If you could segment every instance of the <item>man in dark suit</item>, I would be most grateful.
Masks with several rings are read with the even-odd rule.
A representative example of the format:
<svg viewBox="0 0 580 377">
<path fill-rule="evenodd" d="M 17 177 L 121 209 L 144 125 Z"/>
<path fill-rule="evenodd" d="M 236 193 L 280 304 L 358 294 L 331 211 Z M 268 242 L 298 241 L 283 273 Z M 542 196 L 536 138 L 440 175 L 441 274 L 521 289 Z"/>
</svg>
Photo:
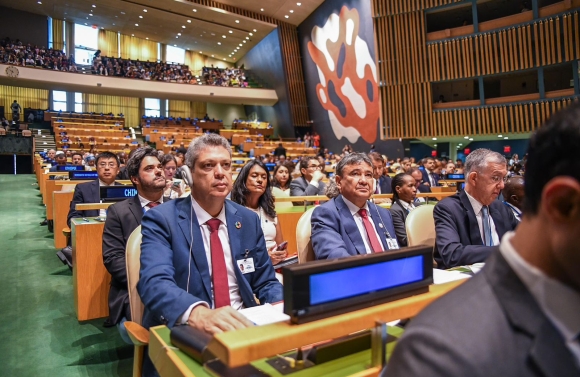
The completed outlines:
<svg viewBox="0 0 580 377">
<path fill-rule="evenodd" d="M 316 208 L 313 212 L 311 221 L 312 227 L 311 241 L 316 259 L 332 259 L 387 250 L 398 249 L 395 232 L 390 212 L 368 201 L 372 194 L 373 171 L 372 162 L 366 154 L 360 153 L 351 153 L 342 159 L 336 166 L 336 184 L 341 194 L 335 198 Z"/>
<path fill-rule="evenodd" d="M 55 153 L 55 163 L 49 170 L 49 172 L 57 172 L 57 166 L 63 166 L 67 165 L 67 158 L 64 152 L 63 151 L 59 151 Z M 54 179 L 54 177 L 50 177 L 50 179 Z"/>
<path fill-rule="evenodd" d="M 325 183 L 321 181 L 325 175 L 321 171 L 324 167 L 320 163 L 316 157 L 311 156 L 305 157 L 300 161 L 300 171 L 302 176 L 292 181 L 290 185 L 290 196 L 303 196 L 324 195 L 326 187 Z M 303 203 L 294 203 L 298 205 L 303 205 Z"/>
<path fill-rule="evenodd" d="M 428 307 L 410 322 L 398 343 L 383 375 L 388 377 L 425 376 L 436 377 L 491 376 L 514 377 L 571 377 L 580 375 L 580 258 L 578 248 L 580 241 L 580 172 L 577 167 L 580 163 L 577 147 L 580 143 L 580 104 L 573 104 L 547 121 L 530 139 L 526 175 L 524 216 L 515 232 L 509 232 L 490 256 L 481 272 Z"/>
<path fill-rule="evenodd" d="M 510 209 L 497 200 L 507 176 L 506 162 L 504 157 L 498 153 L 485 149 L 476 149 L 466 158 L 465 173 L 466 181 L 465 190 L 453 196 L 445 198 L 437 204 L 434 210 L 434 216 L 436 231 L 436 242 L 434 255 L 439 267 L 446 268 L 486 261 L 485 260 L 499 243 L 504 234 L 515 229 L 518 223 Z"/>
<path fill-rule="evenodd" d="M 261 304 L 277 302 L 283 299 L 282 286 L 277 280 L 266 247 L 258 216 L 250 210 L 226 199 L 232 187 L 231 168 L 231 149 L 226 139 L 216 134 L 205 134 L 192 142 L 186 156 L 187 165 L 191 170 L 192 178 L 191 196 L 174 200 L 147 212 L 142 219 L 142 234 L 140 279 L 137 288 L 144 305 L 143 326 L 147 328 L 163 323 L 170 327 L 181 324 L 186 324 L 211 334 L 243 328 L 253 324 L 236 311 L 241 308 L 256 306 L 255 294 Z M 147 356 L 144 365 L 144 376 L 153 375 L 155 369 Z M 240 267 L 240 263 L 245 267 L 243 272 Z"/>
<path fill-rule="evenodd" d="M 511 209 L 515 217 L 520 222 L 522 218 L 523 205 L 525 197 L 524 178 L 521 176 L 513 176 L 508 179 L 502 192 L 504 200 L 503 203 Z"/>
<path fill-rule="evenodd" d="M 115 185 L 115 179 L 119 169 L 119 162 L 117 157 L 114 153 L 108 152 L 102 152 L 97 157 L 97 169 L 98 179 L 91 182 L 80 183 L 76 185 L 73 197 L 67 218 L 67 224 L 70 228 L 72 218 L 95 217 L 101 214 L 100 210 L 92 210 L 82 211 L 76 210 L 76 205 L 84 203 L 100 203 L 100 195 L 99 186 L 106 186 Z M 65 264 L 72 268 L 72 249 L 69 245 L 56 253 L 60 260 Z M 102 209 L 102 215 L 107 213 Z"/>
<path fill-rule="evenodd" d="M 429 185 L 424 185 L 423 182 L 423 170 L 422 170 L 418 168 L 412 168 L 409 174 L 413 177 L 415 181 L 415 185 L 417 193 L 432 193 L 431 189 Z M 426 198 L 420 197 L 416 197 L 415 200 L 415 204 L 419 204 L 425 202 L 426 202 Z"/>
<path fill-rule="evenodd" d="M 279 145 L 274 151 L 274 156 L 280 157 L 281 156 L 287 157 L 286 156 L 286 149 L 284 148 L 282 143 L 279 143 Z"/>
<path fill-rule="evenodd" d="M 108 300 L 109 308 L 109 317 L 106 324 L 110 326 L 118 325 L 121 335 L 127 343 L 132 344 L 124 327 L 124 322 L 131 319 L 128 293 L 125 252 L 127 241 L 131 234 L 141 223 L 142 217 L 145 212 L 163 202 L 163 192 L 166 184 L 163 167 L 157 156 L 157 151 L 149 147 L 137 149 L 127 164 L 127 171 L 134 186 L 137 190 L 137 196 L 114 204 L 108 208 L 106 221 L 103 233 L 103 241 L 102 248 L 104 265 L 112 277 Z"/>
<path fill-rule="evenodd" d="M 423 164 L 424 170 L 421 170 L 423 177 L 423 184 L 432 187 L 439 185 L 439 175 L 434 172 L 436 165 L 434 158 L 430 157 L 426 157 Z"/>
<path fill-rule="evenodd" d="M 368 154 L 371 159 L 373 167 L 373 176 L 377 182 L 376 187 L 374 194 L 389 194 L 393 192 L 391 186 L 392 180 L 390 176 L 384 174 L 385 162 L 383 158 L 378 152 L 373 152 Z"/>
</svg>

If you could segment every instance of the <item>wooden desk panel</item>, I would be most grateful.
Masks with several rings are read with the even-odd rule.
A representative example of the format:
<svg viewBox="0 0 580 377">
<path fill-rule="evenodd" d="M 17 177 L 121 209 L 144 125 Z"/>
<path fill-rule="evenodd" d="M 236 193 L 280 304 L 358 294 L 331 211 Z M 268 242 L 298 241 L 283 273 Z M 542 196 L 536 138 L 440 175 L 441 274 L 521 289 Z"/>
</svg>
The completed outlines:
<svg viewBox="0 0 580 377">
<path fill-rule="evenodd" d="M 54 231 L 54 244 L 55 248 L 60 249 L 67 246 L 66 238 L 62 232 L 63 228 L 67 227 L 67 219 L 70 206 L 74 193 L 73 191 L 54 191 L 53 196 L 53 209 Z"/>
<path fill-rule="evenodd" d="M 278 220 L 279 220 L 284 241 L 288 241 L 288 256 L 295 255 L 297 251 L 296 231 L 298 222 L 300 218 L 304 212 L 304 206 L 299 206 L 290 208 L 277 211 Z"/>
<path fill-rule="evenodd" d="M 73 264 L 73 281 L 74 303 L 78 321 L 84 321 L 99 318 L 107 317 L 109 313 L 108 306 L 108 296 L 111 277 L 107 270 L 104 268 L 102 253 L 102 237 L 104 226 L 104 222 L 98 222 L 91 218 L 86 222 L 79 218 L 71 220 L 71 228 Z"/>
</svg>

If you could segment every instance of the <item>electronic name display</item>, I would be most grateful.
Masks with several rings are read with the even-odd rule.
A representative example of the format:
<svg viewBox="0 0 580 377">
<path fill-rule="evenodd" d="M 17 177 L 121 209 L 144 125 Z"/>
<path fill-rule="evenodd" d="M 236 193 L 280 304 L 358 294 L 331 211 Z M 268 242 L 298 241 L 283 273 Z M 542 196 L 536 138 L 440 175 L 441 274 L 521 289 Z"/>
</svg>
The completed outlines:
<svg viewBox="0 0 580 377">
<path fill-rule="evenodd" d="M 284 312 L 290 316 L 292 323 L 303 323 L 349 312 L 414 295 L 427 292 L 429 284 L 433 284 L 432 247 L 418 246 L 393 251 L 348 257 L 335 260 L 316 261 L 282 268 L 284 283 Z"/>
<path fill-rule="evenodd" d="M 69 171 L 69 179 L 72 180 L 93 180 L 98 178 L 98 173 L 95 171 L 74 170 L 76 171 Z"/>
<path fill-rule="evenodd" d="M 464 174 L 447 174 L 446 179 L 455 180 L 461 180 L 465 178 Z"/>
<path fill-rule="evenodd" d="M 105 203 L 110 202 L 114 202 L 121 201 L 126 199 L 131 198 L 137 195 L 137 189 L 132 186 L 101 186 L 100 189 L 100 197 L 101 201 Z"/>
<path fill-rule="evenodd" d="M 81 165 L 57 165 L 56 168 L 56 170 L 60 172 L 69 171 L 84 171 L 85 169 L 85 167 Z"/>
</svg>

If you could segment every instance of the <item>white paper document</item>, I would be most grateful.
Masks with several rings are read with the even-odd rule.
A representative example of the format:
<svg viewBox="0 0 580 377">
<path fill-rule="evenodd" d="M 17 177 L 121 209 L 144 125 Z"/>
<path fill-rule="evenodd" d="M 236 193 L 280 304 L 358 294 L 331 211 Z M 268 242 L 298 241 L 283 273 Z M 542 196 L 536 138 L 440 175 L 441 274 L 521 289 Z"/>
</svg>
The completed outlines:
<svg viewBox="0 0 580 377">
<path fill-rule="evenodd" d="M 255 307 L 246 308 L 239 310 L 239 313 L 243 314 L 246 318 L 255 324 L 259 326 L 273 323 L 289 321 L 291 317 L 283 313 L 283 303 L 273 305 L 269 304 L 260 305 Z"/>
<path fill-rule="evenodd" d="M 453 281 L 469 278 L 472 276 L 458 271 L 450 271 L 437 269 L 433 269 L 433 276 L 434 284 L 441 284 Z"/>
</svg>

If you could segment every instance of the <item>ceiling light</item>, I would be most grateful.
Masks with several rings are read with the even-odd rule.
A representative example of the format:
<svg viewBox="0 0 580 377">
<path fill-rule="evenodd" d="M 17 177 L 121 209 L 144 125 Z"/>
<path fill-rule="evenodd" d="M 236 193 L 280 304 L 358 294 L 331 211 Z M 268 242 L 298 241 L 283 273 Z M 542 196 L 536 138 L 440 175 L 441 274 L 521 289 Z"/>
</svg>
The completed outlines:
<svg viewBox="0 0 580 377">
<path fill-rule="evenodd" d="M 174 47 L 177 47 L 176 43 L 175 45 L 174 43 Z"/>
<path fill-rule="evenodd" d="M 464 139 L 469 139 L 469 136 L 465 136 Z"/>
<path fill-rule="evenodd" d="M 264 10 L 264 8 L 259 9 L 263 12 Z"/>
<path fill-rule="evenodd" d="M 92 12 L 91 14 L 90 12 L 89 16 L 93 16 Z"/>
<path fill-rule="evenodd" d="M 231 30 L 229 30 L 228 33 L 232 34 L 234 32 Z"/>
<path fill-rule="evenodd" d="M 147 11 L 147 9 L 145 9 L 142 11 L 146 13 Z"/>
<path fill-rule="evenodd" d="M 137 23 L 134 25 L 137 27 L 140 25 Z"/>
<path fill-rule="evenodd" d="M 185 29 L 187 27 L 184 25 L 182 25 L 182 28 Z"/>
<path fill-rule="evenodd" d="M 146 40 L 149 40 L 148 36 L 147 38 L 146 36 Z"/>
<path fill-rule="evenodd" d="M 211 55 L 211 57 L 214 57 L 214 55 Z"/>
<path fill-rule="evenodd" d="M 240 47 L 243 46 L 241 43 L 239 45 Z"/>
<path fill-rule="evenodd" d="M 253 36 L 253 33 L 250 32 L 249 35 L 252 36 Z"/>
<path fill-rule="evenodd" d="M 202 54 L 204 52 L 200 51 L 199 53 Z"/>
<path fill-rule="evenodd" d="M 177 39 L 180 37 L 178 36 L 174 37 Z"/>
<path fill-rule="evenodd" d="M 223 58 L 224 62 L 226 59 L 227 58 Z"/>
<path fill-rule="evenodd" d="M 469 138 L 469 141 L 473 141 L 473 138 Z"/>
<path fill-rule="evenodd" d="M 197 12 L 197 10 L 195 9 L 193 9 L 193 12 Z"/>
<path fill-rule="evenodd" d="M 500 134 L 499 133 L 498 138 L 502 138 L 504 136 Z"/>
<path fill-rule="evenodd" d="M 143 19 L 142 18 L 144 17 L 140 15 L 139 18 Z"/>
<path fill-rule="evenodd" d="M 92 7 L 95 8 L 97 6 L 93 4 Z"/>
<path fill-rule="evenodd" d="M 134 37 L 134 34 L 131 34 L 132 37 Z"/>
<path fill-rule="evenodd" d="M 299 2 L 298 1 L 297 6 L 301 6 L 301 3 Z"/>
<path fill-rule="evenodd" d="M 40 1 L 36 2 L 41 5 L 42 5 L 42 2 Z"/>
<path fill-rule="evenodd" d="M 240 21 L 239 20 L 235 20 L 235 23 L 240 23 Z"/>
<path fill-rule="evenodd" d="M 181 36 L 181 33 L 177 33 L 178 36 Z"/>
<path fill-rule="evenodd" d="M 120 13 L 124 15 L 126 13 L 122 11 Z"/>
<path fill-rule="evenodd" d="M 249 40 L 249 37 L 246 37 L 246 40 Z"/>
<path fill-rule="evenodd" d="M 435 141 L 438 139 L 435 137 L 433 137 L 432 140 Z"/>
<path fill-rule="evenodd" d="M 231 57 L 233 55 L 229 54 L 228 56 Z"/>
<path fill-rule="evenodd" d="M 243 40 L 243 43 L 246 43 L 246 40 Z"/>
<path fill-rule="evenodd" d="M 188 23 L 191 23 L 191 20 L 187 20 Z"/>
<path fill-rule="evenodd" d="M 221 45 L 221 42 L 217 42 L 218 45 Z"/>
<path fill-rule="evenodd" d="M 87 25 L 89 24 L 85 23 L 83 24 Z"/>
<path fill-rule="evenodd" d="M 111 25 L 115 26 L 115 23 L 114 23 Z"/>
<path fill-rule="evenodd" d="M 202 82 L 198 82 L 199 85 L 202 85 Z"/>
<path fill-rule="evenodd" d="M 460 146 L 462 146 L 462 143 L 457 144 Z"/>
<path fill-rule="evenodd" d="M 507 140 L 509 138 L 507 136 L 503 138 Z"/>
<path fill-rule="evenodd" d="M 253 32 L 257 32 L 257 30 L 255 29 L 253 29 Z"/>
<path fill-rule="evenodd" d="M 222 35 L 222 38 L 226 38 L 226 35 Z"/>
<path fill-rule="evenodd" d="M 288 12 L 292 13 L 295 11 L 291 10 Z"/>
<path fill-rule="evenodd" d="M 289 16 L 287 15 L 285 15 L 285 18 L 289 18 Z"/>
</svg>

